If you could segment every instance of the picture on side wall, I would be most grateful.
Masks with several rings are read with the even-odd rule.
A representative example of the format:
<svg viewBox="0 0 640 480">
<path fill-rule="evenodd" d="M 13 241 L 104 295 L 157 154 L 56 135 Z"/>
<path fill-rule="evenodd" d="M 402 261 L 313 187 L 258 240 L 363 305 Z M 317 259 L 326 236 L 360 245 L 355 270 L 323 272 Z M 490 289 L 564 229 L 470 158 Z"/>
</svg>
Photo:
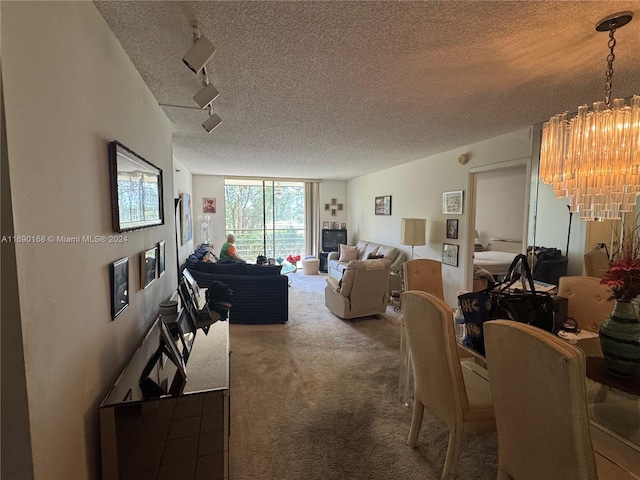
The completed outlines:
<svg viewBox="0 0 640 480">
<path fill-rule="evenodd" d="M 329 203 L 325 203 L 324 205 L 324 209 L 325 211 L 329 211 L 330 209 L 330 205 Z"/>
<path fill-rule="evenodd" d="M 193 224 L 191 204 L 191 198 L 190 194 L 184 193 L 181 196 L 181 236 L 183 245 L 192 240 L 193 236 Z"/>
<path fill-rule="evenodd" d="M 463 214 L 463 191 L 452 191 L 450 192 L 443 192 L 443 207 L 442 214 Z"/>
<path fill-rule="evenodd" d="M 204 197 L 203 200 L 203 213 L 216 213 L 216 198 Z"/>
<path fill-rule="evenodd" d="M 376 196 L 375 199 L 375 215 L 391 215 L 391 196 Z"/>
<path fill-rule="evenodd" d="M 157 266 L 158 278 L 162 277 L 165 273 L 165 253 L 166 245 L 165 241 L 160 241 L 158 244 L 158 255 Z"/>
<path fill-rule="evenodd" d="M 444 264 L 453 266 L 458 267 L 458 245 L 443 243 L 442 263 Z"/>
<path fill-rule="evenodd" d="M 458 220 L 456 219 L 447 219 L 446 222 L 446 238 L 451 239 L 458 239 Z"/>
<path fill-rule="evenodd" d="M 342 230 L 346 230 L 347 226 L 346 228 L 346 223 L 341 223 L 341 227 L 340 227 Z"/>
<path fill-rule="evenodd" d="M 124 257 L 112 263 L 110 267 L 111 283 L 111 309 L 112 319 L 114 319 L 129 306 L 129 290 L 128 286 L 129 282 L 129 268 L 128 257 Z"/>
<path fill-rule="evenodd" d="M 339 229 L 339 222 L 332 222 L 332 229 Z"/>
<path fill-rule="evenodd" d="M 141 254 L 141 270 L 142 288 L 146 288 L 156 279 L 157 273 L 157 246 L 146 251 Z"/>
<path fill-rule="evenodd" d="M 330 222 L 326 221 L 324 222 L 323 223 L 323 229 L 329 229 L 330 227 Z"/>
</svg>

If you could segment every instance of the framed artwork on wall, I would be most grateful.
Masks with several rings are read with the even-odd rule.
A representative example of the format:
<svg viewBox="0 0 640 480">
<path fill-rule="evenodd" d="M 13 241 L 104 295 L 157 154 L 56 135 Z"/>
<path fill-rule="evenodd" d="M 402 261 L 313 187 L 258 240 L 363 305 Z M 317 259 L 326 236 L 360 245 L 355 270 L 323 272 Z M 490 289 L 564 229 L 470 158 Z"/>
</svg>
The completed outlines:
<svg viewBox="0 0 640 480">
<path fill-rule="evenodd" d="M 192 240 L 193 236 L 193 224 L 191 206 L 191 198 L 190 194 L 184 193 L 181 196 L 181 236 L 183 245 Z"/>
<path fill-rule="evenodd" d="M 331 224 L 331 228 L 334 229 L 339 229 L 339 222 L 332 222 Z"/>
<path fill-rule="evenodd" d="M 346 230 L 347 226 L 346 228 L 346 223 L 341 223 L 340 227 L 342 230 Z"/>
<path fill-rule="evenodd" d="M 453 266 L 458 267 L 458 249 L 459 249 L 458 245 L 445 243 L 443 244 L 442 263 L 444 264 Z"/>
<path fill-rule="evenodd" d="M 392 197 L 389 195 L 387 196 L 379 196 L 375 197 L 375 215 L 391 215 L 391 201 Z"/>
<path fill-rule="evenodd" d="M 325 211 L 329 211 L 330 209 L 330 205 L 329 203 L 325 203 L 324 205 L 324 209 Z"/>
<path fill-rule="evenodd" d="M 128 257 L 124 257 L 112 263 L 110 267 L 111 283 L 111 309 L 112 319 L 114 319 L 129 306 L 129 266 Z"/>
<path fill-rule="evenodd" d="M 443 207 L 442 214 L 463 214 L 463 191 L 452 191 L 450 192 L 443 192 Z"/>
<path fill-rule="evenodd" d="M 214 198 L 208 197 L 204 197 L 203 200 L 203 213 L 216 213 L 216 199 Z"/>
<path fill-rule="evenodd" d="M 141 254 L 141 272 L 142 288 L 147 288 L 157 277 L 157 246 L 146 251 Z"/>
<path fill-rule="evenodd" d="M 325 229 L 329 229 L 330 227 L 330 222 L 326 221 L 323 222 L 323 227 L 321 228 Z"/>
<path fill-rule="evenodd" d="M 451 239 L 458 239 L 458 220 L 456 219 L 447 219 L 446 222 L 446 238 Z"/>
<path fill-rule="evenodd" d="M 158 278 L 162 277 L 165 273 L 165 250 L 166 244 L 164 240 L 158 243 L 157 272 L 158 272 L 157 276 Z"/>
</svg>

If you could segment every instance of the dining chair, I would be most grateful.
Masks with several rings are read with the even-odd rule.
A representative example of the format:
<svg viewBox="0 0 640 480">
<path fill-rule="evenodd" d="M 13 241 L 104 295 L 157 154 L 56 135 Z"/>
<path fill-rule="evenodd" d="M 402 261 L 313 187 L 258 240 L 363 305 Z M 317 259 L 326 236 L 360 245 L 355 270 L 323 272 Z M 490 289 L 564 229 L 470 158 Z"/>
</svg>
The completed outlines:
<svg viewBox="0 0 640 480">
<path fill-rule="evenodd" d="M 415 388 L 413 413 L 407 444 L 413 448 L 417 443 L 425 406 L 449 428 L 448 447 L 441 478 L 446 479 L 454 478 L 457 468 L 463 433 L 474 433 L 495 431 L 495 424 L 488 378 L 485 371 L 471 361 L 460 362 L 454 330 L 452 309 L 443 301 L 431 294 L 419 291 L 408 291 L 401 294 L 402 312 L 404 319 L 409 350 L 413 367 Z"/>
<path fill-rule="evenodd" d="M 595 333 L 599 332 L 600 325 L 611 312 L 613 308 L 613 302 L 607 300 L 611 296 L 611 292 L 608 286 L 601 284 L 599 278 L 584 276 L 566 276 L 560 278 L 557 295 L 568 299 L 567 306 L 567 316 L 575 320 L 581 329 Z"/>
<path fill-rule="evenodd" d="M 586 370 L 584 353 L 577 347 L 545 331 L 529 325 L 507 320 L 495 320 L 484 323 L 486 355 L 498 435 L 498 480 L 516 479 L 521 480 L 557 479 L 568 480 L 594 480 L 598 478 L 594 453 L 591 440 L 586 391 Z"/>
<path fill-rule="evenodd" d="M 444 301 L 444 294 L 441 270 L 442 270 L 442 262 L 429 259 L 415 259 L 404 262 L 403 267 L 404 291 L 416 290 L 429 293 Z"/>
</svg>

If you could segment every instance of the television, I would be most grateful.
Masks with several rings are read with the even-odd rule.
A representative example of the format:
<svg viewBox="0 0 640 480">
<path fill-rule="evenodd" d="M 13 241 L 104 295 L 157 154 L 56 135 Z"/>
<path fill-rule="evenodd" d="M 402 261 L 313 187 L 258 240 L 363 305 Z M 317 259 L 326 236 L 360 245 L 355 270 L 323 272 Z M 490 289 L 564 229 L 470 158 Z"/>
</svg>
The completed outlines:
<svg viewBox="0 0 640 480">
<path fill-rule="evenodd" d="M 322 229 L 322 242 L 321 244 L 323 252 L 328 252 L 339 251 L 339 244 L 347 244 L 347 229 Z"/>
</svg>

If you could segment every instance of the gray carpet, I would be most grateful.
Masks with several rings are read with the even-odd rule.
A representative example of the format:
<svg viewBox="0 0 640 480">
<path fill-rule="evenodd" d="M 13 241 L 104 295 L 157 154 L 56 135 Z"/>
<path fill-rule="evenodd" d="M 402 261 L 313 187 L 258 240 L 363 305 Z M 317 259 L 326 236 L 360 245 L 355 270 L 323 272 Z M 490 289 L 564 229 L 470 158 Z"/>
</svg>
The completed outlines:
<svg viewBox="0 0 640 480">
<path fill-rule="evenodd" d="M 230 325 L 231 355 L 231 410 L 230 473 L 233 480 L 338 479 L 439 479 L 444 462 L 449 429 L 427 411 L 424 418 L 417 449 L 411 449 L 406 443 L 412 413 L 398 398 L 400 316 L 389 307 L 386 315 L 345 321 L 333 316 L 324 305 L 324 288 L 326 275 L 312 276 L 299 272 L 291 275 L 292 284 L 289 291 L 289 322 L 285 325 Z M 465 435 L 457 479 L 496 479 L 497 443 L 495 434 Z"/>
</svg>

